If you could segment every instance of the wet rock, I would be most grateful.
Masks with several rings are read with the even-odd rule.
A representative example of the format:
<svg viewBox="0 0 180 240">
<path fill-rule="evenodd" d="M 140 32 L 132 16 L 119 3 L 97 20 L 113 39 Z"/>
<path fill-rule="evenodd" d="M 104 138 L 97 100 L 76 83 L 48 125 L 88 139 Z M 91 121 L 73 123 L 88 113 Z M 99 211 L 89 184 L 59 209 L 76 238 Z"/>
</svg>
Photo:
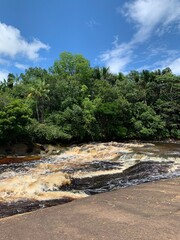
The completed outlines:
<svg viewBox="0 0 180 240">
<path fill-rule="evenodd" d="M 42 201 L 21 201 L 6 203 L 0 203 L 0 218 L 2 218 L 10 216 L 27 212 L 30 212 L 38 209 L 43 208 L 54 206 L 70 202 L 74 200 L 75 199 L 69 198 L 64 198 L 60 199 L 57 199 Z"/>
<path fill-rule="evenodd" d="M 128 176 L 133 179 L 135 178 L 137 179 L 142 178 L 146 176 L 153 175 L 164 174 L 168 173 L 170 166 L 172 166 L 173 162 L 157 162 L 149 161 L 147 162 L 139 162 L 133 166 L 128 168 L 129 169 L 124 170 L 123 174 L 126 176 Z"/>
<path fill-rule="evenodd" d="M 35 145 L 28 143 L 30 144 L 23 143 L 19 143 L 17 144 L 5 145 L 0 147 L 0 155 L 2 156 L 13 155 L 20 156 L 29 155 L 27 154 L 35 155 L 40 154 L 40 149 L 38 145 L 39 144 L 33 144 Z"/>
<path fill-rule="evenodd" d="M 147 182 L 151 180 L 155 180 L 163 178 L 163 176 L 167 176 L 168 173 L 170 168 L 173 164 L 173 162 L 164 162 L 164 163 L 150 161 L 148 162 L 138 162 L 138 163 L 122 172 L 116 173 L 110 173 L 109 175 L 107 170 L 104 174 L 92 176 L 78 177 L 72 179 L 71 181 L 71 185 L 62 187 L 61 190 L 71 191 L 74 190 L 82 190 L 86 192 L 84 193 L 90 194 L 94 194 L 113 190 L 122 187 L 126 187 L 132 184 L 139 184 L 142 182 Z M 103 164 L 104 162 L 100 163 Z"/>
<path fill-rule="evenodd" d="M 72 181 L 72 189 L 79 190 L 83 190 L 85 191 L 89 189 L 95 189 L 102 188 L 102 187 L 107 185 L 109 181 L 113 178 L 118 178 L 122 176 L 122 173 L 116 173 L 114 174 L 104 174 L 93 176 L 86 177 L 82 178 L 74 178 Z"/>
<path fill-rule="evenodd" d="M 2 164 L 6 164 L 19 163 L 31 161 L 40 160 L 41 158 L 41 156 L 39 155 L 34 156 L 34 155 L 18 156 L 14 155 L 12 156 L 8 156 L 0 157 L 0 165 Z"/>
<path fill-rule="evenodd" d="M 105 172 L 105 170 L 120 169 L 122 165 L 122 163 L 113 161 L 92 161 L 94 162 L 89 162 L 85 164 L 82 164 L 81 166 L 73 168 L 67 168 L 62 171 L 64 172 L 69 173 L 73 174 L 71 173 L 78 172 L 91 172 L 104 170 Z"/>
</svg>

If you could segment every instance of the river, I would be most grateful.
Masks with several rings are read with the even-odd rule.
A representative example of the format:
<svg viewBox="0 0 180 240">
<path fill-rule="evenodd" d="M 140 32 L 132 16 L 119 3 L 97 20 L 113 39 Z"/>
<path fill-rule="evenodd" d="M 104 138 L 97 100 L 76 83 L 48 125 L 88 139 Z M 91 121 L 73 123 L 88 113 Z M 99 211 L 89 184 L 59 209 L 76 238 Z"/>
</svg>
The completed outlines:
<svg viewBox="0 0 180 240">
<path fill-rule="evenodd" d="M 42 208 L 64 203 L 77 199 L 87 197 L 90 195 L 114 190 L 120 188 L 151 181 L 156 181 L 160 179 L 180 177 L 180 143 L 126 143 L 110 142 L 108 143 L 93 143 L 61 148 L 54 155 L 43 157 L 39 160 L 25 162 L 6 164 L 0 164 L 0 217 L 5 217 Z"/>
</svg>

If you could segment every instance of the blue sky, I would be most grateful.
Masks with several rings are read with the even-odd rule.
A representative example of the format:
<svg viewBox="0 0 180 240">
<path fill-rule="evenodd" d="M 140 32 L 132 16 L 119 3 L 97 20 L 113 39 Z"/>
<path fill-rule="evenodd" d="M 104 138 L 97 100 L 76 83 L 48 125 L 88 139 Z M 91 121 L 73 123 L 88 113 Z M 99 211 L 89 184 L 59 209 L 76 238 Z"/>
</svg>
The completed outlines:
<svg viewBox="0 0 180 240">
<path fill-rule="evenodd" d="M 53 65 L 54 61 L 59 58 L 59 54 L 64 51 L 83 54 L 91 62 L 91 66 L 108 66 L 113 73 L 123 72 L 125 74 L 132 70 L 136 70 L 140 71 L 144 69 L 154 70 L 160 68 L 170 67 L 176 75 L 180 75 L 180 0 L 76 0 L 0 0 L 0 80 L 6 77 L 9 72 L 16 74 L 23 72 L 26 68 L 38 66 L 44 68 L 48 68 Z"/>
</svg>

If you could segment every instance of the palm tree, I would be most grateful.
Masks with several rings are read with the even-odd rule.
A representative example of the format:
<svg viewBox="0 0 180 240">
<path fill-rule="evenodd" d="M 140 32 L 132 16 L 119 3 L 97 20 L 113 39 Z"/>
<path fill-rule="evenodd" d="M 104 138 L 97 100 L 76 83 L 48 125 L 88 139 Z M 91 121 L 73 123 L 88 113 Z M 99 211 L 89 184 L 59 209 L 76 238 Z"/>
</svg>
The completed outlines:
<svg viewBox="0 0 180 240">
<path fill-rule="evenodd" d="M 44 120 L 44 100 L 47 99 L 48 99 L 49 88 L 49 84 L 46 84 L 45 80 L 40 79 L 36 79 L 32 86 L 29 88 L 29 92 L 28 97 L 32 97 L 30 98 L 34 99 L 36 105 L 36 109 L 37 119 L 39 122 L 43 122 Z"/>
</svg>

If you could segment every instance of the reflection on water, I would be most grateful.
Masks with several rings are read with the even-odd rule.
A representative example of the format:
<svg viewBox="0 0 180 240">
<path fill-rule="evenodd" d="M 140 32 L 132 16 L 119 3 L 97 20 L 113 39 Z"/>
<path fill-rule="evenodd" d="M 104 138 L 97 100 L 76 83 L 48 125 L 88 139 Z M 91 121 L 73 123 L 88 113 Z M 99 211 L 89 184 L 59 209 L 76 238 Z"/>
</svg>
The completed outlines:
<svg viewBox="0 0 180 240">
<path fill-rule="evenodd" d="M 180 157 L 179 144 L 159 143 L 152 144 L 148 143 L 141 144 L 129 143 L 123 144 L 121 143 L 112 142 L 108 143 L 95 143 L 78 146 L 74 146 L 64 149 L 63 153 L 45 158 L 39 161 L 5 164 L 0 164 L 0 217 L 2 217 L 32 210 L 43 207 L 55 205 L 85 197 L 89 195 L 112 190 L 144 182 L 173 177 L 180 176 Z"/>
</svg>

